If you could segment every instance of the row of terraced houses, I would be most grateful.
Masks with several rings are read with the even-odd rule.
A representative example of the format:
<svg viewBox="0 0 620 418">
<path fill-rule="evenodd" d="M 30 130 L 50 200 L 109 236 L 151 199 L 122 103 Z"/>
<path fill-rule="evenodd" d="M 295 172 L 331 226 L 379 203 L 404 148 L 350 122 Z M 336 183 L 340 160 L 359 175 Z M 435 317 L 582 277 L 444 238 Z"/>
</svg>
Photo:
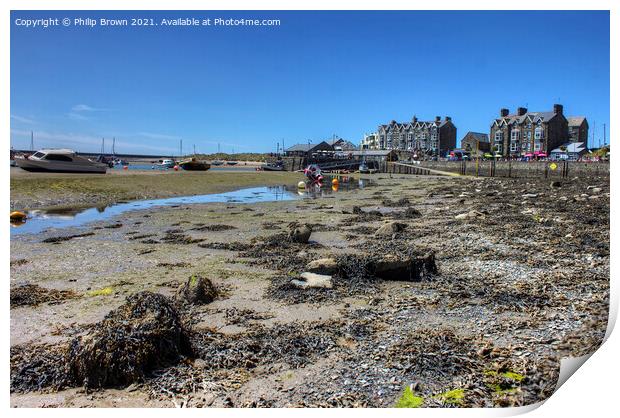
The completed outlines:
<svg viewBox="0 0 620 418">
<path fill-rule="evenodd" d="M 472 137 L 476 139 L 480 149 L 505 157 L 536 156 L 548 156 L 554 149 L 573 143 L 580 143 L 583 148 L 587 149 L 588 123 L 584 116 L 565 117 L 562 104 L 555 104 L 552 111 L 533 112 L 521 107 L 512 115 L 507 108 L 501 109 L 498 117 L 491 123 L 489 135 L 470 132 L 463 137 L 463 143 L 470 141 Z M 362 148 L 407 151 L 419 156 L 444 156 L 451 150 L 456 148 L 457 129 L 451 118 L 447 116 L 443 119 L 438 116 L 432 121 L 420 121 L 415 115 L 410 122 L 399 122 L 392 120 L 389 124 L 379 125 L 376 132 L 366 135 L 362 141 Z M 471 143 L 466 148 L 471 148 Z"/>
</svg>

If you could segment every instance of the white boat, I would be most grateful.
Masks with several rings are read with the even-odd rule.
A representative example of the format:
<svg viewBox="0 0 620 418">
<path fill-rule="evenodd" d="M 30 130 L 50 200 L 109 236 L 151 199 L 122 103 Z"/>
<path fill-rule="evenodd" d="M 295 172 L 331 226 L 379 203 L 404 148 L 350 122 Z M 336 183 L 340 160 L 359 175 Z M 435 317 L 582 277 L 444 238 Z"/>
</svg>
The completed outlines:
<svg viewBox="0 0 620 418">
<path fill-rule="evenodd" d="M 78 155 L 73 150 L 67 149 L 43 149 L 23 158 L 14 158 L 17 166 L 27 171 L 42 172 L 90 173 L 106 173 L 108 166 L 107 164 L 99 163 Z"/>
</svg>

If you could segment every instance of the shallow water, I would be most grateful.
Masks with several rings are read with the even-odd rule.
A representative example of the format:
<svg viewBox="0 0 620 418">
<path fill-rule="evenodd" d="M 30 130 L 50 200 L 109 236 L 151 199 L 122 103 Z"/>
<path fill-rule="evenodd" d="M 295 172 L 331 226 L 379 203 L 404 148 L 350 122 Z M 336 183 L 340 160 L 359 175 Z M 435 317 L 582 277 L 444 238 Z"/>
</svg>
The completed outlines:
<svg viewBox="0 0 620 418">
<path fill-rule="evenodd" d="M 32 210 L 27 213 L 28 217 L 26 222 L 15 225 L 11 228 L 11 236 L 38 233 L 51 228 L 58 229 L 73 227 L 79 227 L 92 222 L 107 220 L 126 212 L 150 209 L 154 207 L 166 207 L 182 205 L 213 203 L 254 203 L 280 201 L 287 201 L 305 198 L 320 198 L 338 192 L 342 192 L 364 187 L 369 184 L 369 180 L 359 180 L 351 179 L 350 181 L 342 182 L 336 187 L 331 186 L 331 179 L 326 178 L 322 187 L 315 186 L 299 189 L 295 186 L 280 186 L 247 188 L 229 192 L 189 196 L 180 196 L 168 198 L 132 201 L 119 203 L 102 207 L 95 207 L 84 209 L 66 209 Z"/>
</svg>

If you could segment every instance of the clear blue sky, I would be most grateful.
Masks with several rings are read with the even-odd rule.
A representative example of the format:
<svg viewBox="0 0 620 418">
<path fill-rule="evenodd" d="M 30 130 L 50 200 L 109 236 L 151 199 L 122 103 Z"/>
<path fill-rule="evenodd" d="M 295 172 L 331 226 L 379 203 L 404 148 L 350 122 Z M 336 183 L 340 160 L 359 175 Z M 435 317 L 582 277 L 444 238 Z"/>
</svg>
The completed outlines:
<svg viewBox="0 0 620 418">
<path fill-rule="evenodd" d="M 547 111 L 560 100 L 567 115 L 584 115 L 596 129 L 596 137 L 602 136 L 602 127 L 605 122 L 609 139 L 610 49 L 609 12 L 567 12 L 232 12 L 11 12 L 11 145 L 17 148 L 28 147 L 32 129 L 36 146 L 70 147 L 82 151 L 99 150 L 102 136 L 106 138 L 107 152 L 114 136 L 118 153 L 178 154 L 179 137 L 188 153 L 194 143 L 199 152 L 216 152 L 218 142 L 224 152 L 275 151 L 276 142 L 284 139 L 286 145 L 325 139 L 335 134 L 359 144 L 363 134 L 390 120 L 408 121 L 415 113 L 420 120 L 449 115 L 458 127 L 458 140 L 468 131 L 486 132 L 501 107 L 527 106 L 531 111 Z M 155 19 L 193 16 L 280 19 L 279 27 L 71 27 L 26 28 L 15 25 L 16 18 L 69 17 L 113 18 L 150 17 Z"/>
</svg>

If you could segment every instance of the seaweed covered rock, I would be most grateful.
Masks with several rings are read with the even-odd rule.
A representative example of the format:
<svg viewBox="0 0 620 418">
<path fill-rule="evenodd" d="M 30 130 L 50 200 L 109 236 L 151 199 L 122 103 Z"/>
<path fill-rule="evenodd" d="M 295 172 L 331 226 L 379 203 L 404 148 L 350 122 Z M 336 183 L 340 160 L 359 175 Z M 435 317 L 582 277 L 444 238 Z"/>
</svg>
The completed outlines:
<svg viewBox="0 0 620 418">
<path fill-rule="evenodd" d="M 314 260 L 310 262 L 306 265 L 306 270 L 313 273 L 324 274 L 329 275 L 333 274 L 337 272 L 339 267 L 337 261 L 332 258 L 322 258 L 320 259 Z"/>
<path fill-rule="evenodd" d="M 392 221 L 393 222 L 388 222 L 381 226 L 375 233 L 376 236 L 390 237 L 402 231 L 406 228 L 406 224 L 398 222 Z"/>
<path fill-rule="evenodd" d="M 201 276 L 196 275 L 192 275 L 185 283 L 181 285 L 177 291 L 175 298 L 179 303 L 198 304 L 204 304 L 211 303 L 217 296 L 217 290 L 210 280 Z"/>
<path fill-rule="evenodd" d="M 437 273 L 437 268 L 435 260 L 435 256 L 433 252 L 420 256 L 413 256 L 401 257 L 394 255 L 386 255 L 369 263 L 367 268 L 377 277 L 387 280 L 408 281 L 419 281 L 432 275 Z"/>
<path fill-rule="evenodd" d="M 289 238 L 292 242 L 305 244 L 308 243 L 310 237 L 312 232 L 311 226 L 307 225 L 294 225 L 289 233 Z"/>
<path fill-rule="evenodd" d="M 182 355 L 190 355 L 191 351 L 188 336 L 171 301 L 163 295 L 145 291 L 128 296 L 126 303 L 111 312 L 86 335 L 75 339 L 71 343 L 67 359 L 68 373 L 74 384 L 92 388 L 127 385 L 140 380 L 151 370 L 177 362 Z"/>
</svg>

